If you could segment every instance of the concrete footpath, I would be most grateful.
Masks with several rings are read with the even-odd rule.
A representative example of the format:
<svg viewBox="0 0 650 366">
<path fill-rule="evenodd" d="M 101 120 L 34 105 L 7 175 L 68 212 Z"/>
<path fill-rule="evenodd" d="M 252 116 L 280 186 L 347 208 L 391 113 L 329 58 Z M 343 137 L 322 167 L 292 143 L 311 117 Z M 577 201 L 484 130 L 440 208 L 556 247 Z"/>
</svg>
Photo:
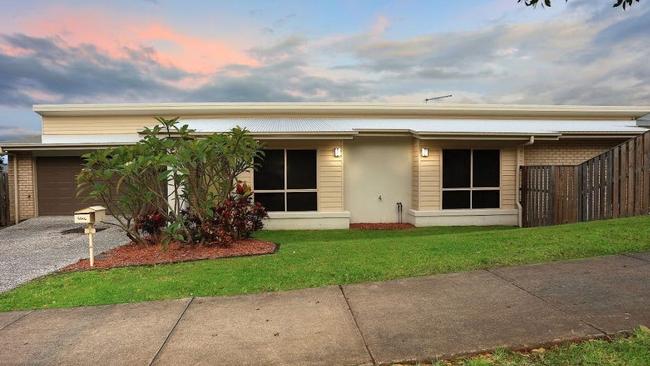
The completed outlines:
<svg viewBox="0 0 650 366">
<path fill-rule="evenodd" d="M 460 273 L 382 282 L 233 297 L 197 298 L 130 304 L 23 312 L 0 313 L 0 364 L 184 365 L 191 364 L 247 365 L 336 365 L 389 364 L 393 362 L 427 360 L 489 350 L 501 347 L 525 348 L 572 340 L 609 335 L 650 324 L 650 253 L 642 253 Z"/>
</svg>

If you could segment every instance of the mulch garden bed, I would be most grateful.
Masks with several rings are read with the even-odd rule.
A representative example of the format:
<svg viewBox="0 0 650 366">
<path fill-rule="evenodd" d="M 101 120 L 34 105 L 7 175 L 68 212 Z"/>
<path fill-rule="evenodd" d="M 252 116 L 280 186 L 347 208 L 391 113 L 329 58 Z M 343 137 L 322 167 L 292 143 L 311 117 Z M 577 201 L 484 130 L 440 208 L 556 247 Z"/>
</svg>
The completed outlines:
<svg viewBox="0 0 650 366">
<path fill-rule="evenodd" d="M 271 242 L 252 239 L 245 239 L 233 243 L 228 246 L 219 246 L 187 245 L 183 246 L 177 243 L 173 243 L 168 246 L 167 250 L 163 250 L 161 244 L 150 245 L 127 244 L 112 249 L 99 255 L 95 256 L 94 269 L 105 269 L 130 266 L 164 264 L 209 259 L 249 256 L 272 254 L 276 252 L 278 245 Z M 60 272 L 67 272 L 83 270 L 90 270 L 89 259 L 83 259 L 61 269 Z"/>
<path fill-rule="evenodd" d="M 350 224 L 350 229 L 367 230 L 400 230 L 411 229 L 416 228 L 412 224 L 408 223 L 356 223 L 354 224 Z"/>
</svg>

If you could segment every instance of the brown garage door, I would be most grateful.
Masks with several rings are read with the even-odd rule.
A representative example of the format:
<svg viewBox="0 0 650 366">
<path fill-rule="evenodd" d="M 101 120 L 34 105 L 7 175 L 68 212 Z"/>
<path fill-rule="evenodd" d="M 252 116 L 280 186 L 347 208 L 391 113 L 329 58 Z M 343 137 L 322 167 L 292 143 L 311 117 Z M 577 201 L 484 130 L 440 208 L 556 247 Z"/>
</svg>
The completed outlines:
<svg viewBox="0 0 650 366">
<path fill-rule="evenodd" d="M 38 157 L 36 162 L 37 164 L 37 175 L 38 207 L 39 215 L 45 216 L 50 215 L 72 215 L 74 211 L 96 203 L 87 201 L 76 197 L 76 175 L 80 174 L 81 166 L 81 157 Z"/>
</svg>

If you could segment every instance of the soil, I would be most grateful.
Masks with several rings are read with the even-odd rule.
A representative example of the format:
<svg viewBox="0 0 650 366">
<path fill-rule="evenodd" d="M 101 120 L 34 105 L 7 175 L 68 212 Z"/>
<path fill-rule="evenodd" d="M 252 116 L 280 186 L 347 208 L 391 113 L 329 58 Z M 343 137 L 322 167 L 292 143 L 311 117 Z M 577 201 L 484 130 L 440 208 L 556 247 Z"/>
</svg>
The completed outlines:
<svg viewBox="0 0 650 366">
<path fill-rule="evenodd" d="M 162 264 L 209 259 L 273 254 L 277 249 L 277 245 L 271 242 L 252 239 L 245 239 L 233 243 L 228 246 L 209 246 L 199 245 L 195 246 L 187 245 L 183 246 L 177 243 L 171 243 L 165 251 L 160 244 L 150 245 L 126 244 L 107 251 L 95 257 L 94 269 L 104 269 L 129 266 Z M 66 272 L 84 270 L 90 270 L 88 259 L 83 259 L 61 269 L 60 272 Z"/>
<path fill-rule="evenodd" d="M 356 223 L 354 224 L 350 224 L 350 229 L 367 230 L 399 230 L 412 229 L 415 227 L 409 223 Z"/>
</svg>

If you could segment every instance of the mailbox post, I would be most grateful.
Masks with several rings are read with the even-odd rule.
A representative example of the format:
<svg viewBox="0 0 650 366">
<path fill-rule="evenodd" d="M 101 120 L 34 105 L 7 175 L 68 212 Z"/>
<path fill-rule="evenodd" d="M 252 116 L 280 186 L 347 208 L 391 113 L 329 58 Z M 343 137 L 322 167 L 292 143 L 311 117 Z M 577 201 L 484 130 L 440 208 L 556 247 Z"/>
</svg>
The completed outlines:
<svg viewBox="0 0 650 366">
<path fill-rule="evenodd" d="M 74 212 L 74 222 L 79 223 L 86 224 L 85 228 L 84 233 L 88 235 L 89 239 L 89 261 L 90 267 L 94 267 L 94 235 L 96 232 L 95 223 L 100 222 L 105 218 L 105 212 L 106 208 L 102 206 L 93 206 Z"/>
</svg>

